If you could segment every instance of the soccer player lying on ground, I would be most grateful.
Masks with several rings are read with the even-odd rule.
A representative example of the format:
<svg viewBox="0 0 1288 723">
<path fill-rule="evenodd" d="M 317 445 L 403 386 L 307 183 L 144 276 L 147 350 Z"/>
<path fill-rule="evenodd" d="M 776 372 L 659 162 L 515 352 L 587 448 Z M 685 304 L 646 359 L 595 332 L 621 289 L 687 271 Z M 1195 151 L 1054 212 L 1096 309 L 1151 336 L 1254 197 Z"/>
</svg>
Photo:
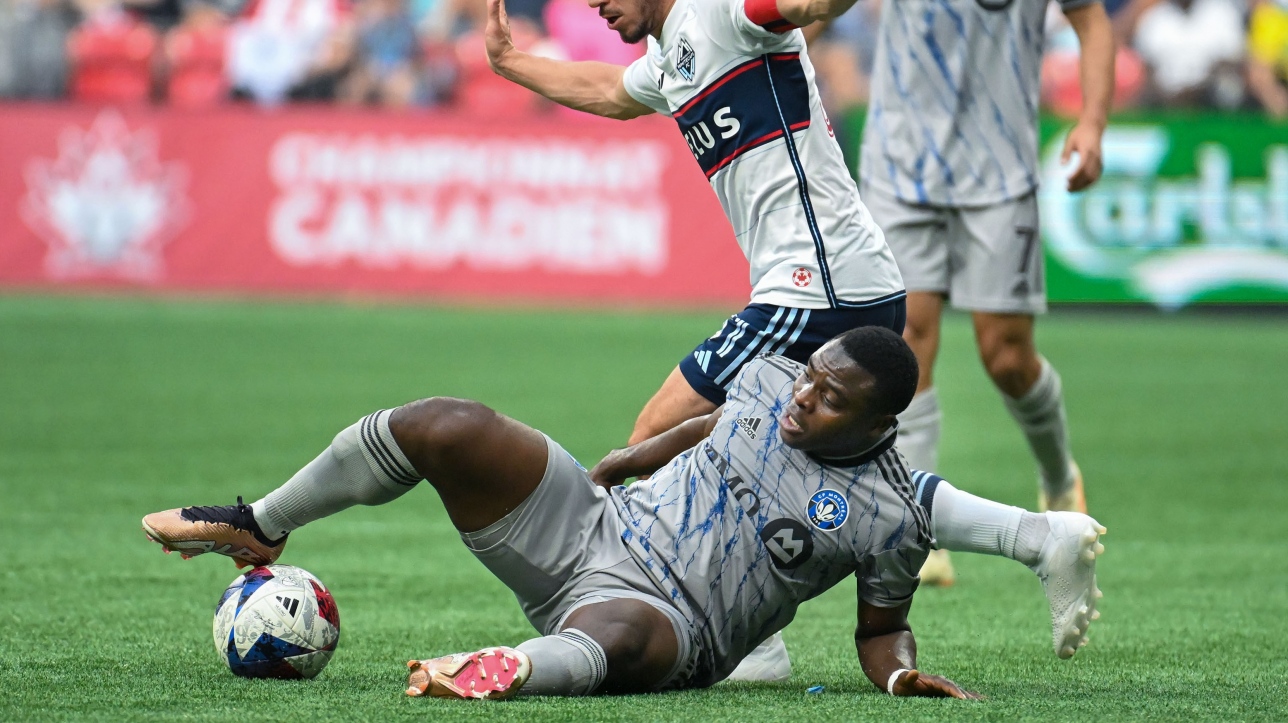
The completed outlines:
<svg viewBox="0 0 1288 723">
<path fill-rule="evenodd" d="M 627 43 L 647 42 L 647 52 L 630 66 L 558 60 L 522 52 L 512 42 L 503 0 L 489 0 L 484 44 L 494 72 L 571 109 L 622 120 L 655 113 L 673 118 L 716 195 L 749 264 L 752 291 L 749 305 L 681 360 L 640 413 L 629 440 L 633 445 L 718 408 L 743 364 L 766 351 L 804 363 L 824 343 L 848 329 L 876 325 L 903 332 L 907 310 L 900 266 L 855 186 L 825 114 L 801 27 L 842 16 L 856 0 L 588 0 L 588 12 L 595 12 Z M 1014 532 L 1022 517 L 1018 508 L 977 503 L 978 499 L 947 484 L 939 489 L 931 533 L 940 549 L 1014 556 Z M 1032 442 L 1047 446 L 1053 467 L 1064 463 L 1063 424 L 1050 423 L 1056 411 L 1064 415 L 1057 388 L 1043 382 L 1017 402 Z M 774 635 L 729 677 L 738 680 L 779 680 L 790 676 L 790 659 L 780 636 Z M 1086 629 L 1079 602 L 1053 599 L 1052 649 L 1062 658 L 1073 656 Z M 940 15 L 920 23 L 951 27 L 946 18 L 994 16 L 989 26 L 1011 22 L 1020 10 L 975 9 L 972 0 L 915 0 Z M 935 405 L 931 394 L 906 412 L 905 443 L 923 442 L 927 405 Z M 924 126 L 908 121 L 910 141 L 894 145 L 900 163 L 915 167 L 929 156 L 906 153 L 920 143 Z M 904 0 L 885 6 L 915 15 Z M 919 453 L 927 445 L 918 443 L 906 451 Z M 994 50 L 992 33 L 982 42 Z M 1064 0 L 1065 8 L 1087 0 Z M 888 165 L 880 159 L 867 170 Z M 1077 509 L 1057 503 L 1051 509 Z"/>
<path fill-rule="evenodd" d="M 356 504 L 389 503 L 426 478 L 436 490 L 464 542 L 516 595 L 528 619 L 544 636 L 520 644 L 412 662 L 407 694 L 462 698 L 642 692 L 708 686 L 726 677 L 749 651 L 791 621 L 798 606 L 854 574 L 858 593 L 857 646 L 862 669 L 874 685 L 895 695 L 976 698 L 943 677 L 918 673 L 915 642 L 906 617 L 929 546 L 934 490 L 947 482 L 908 471 L 894 447 L 898 415 L 913 396 L 917 380 L 916 358 L 900 336 L 886 328 L 868 327 L 847 332 L 817 350 L 806 366 L 775 355 L 760 356 L 739 372 L 722 409 L 608 457 L 589 474 L 549 437 L 472 401 L 436 397 L 369 415 L 336 436 L 330 447 L 282 486 L 252 505 L 176 509 L 147 515 L 142 524 L 150 538 L 187 556 L 213 551 L 256 565 L 276 561 L 291 530 Z M 1079 525 L 1046 525 L 1045 539 L 1014 540 L 1053 581 L 1094 601 L 1094 521 L 1079 513 L 1059 512 Z M 627 487 L 613 483 L 648 471 L 653 477 Z M 1055 534 L 1076 528 L 1093 534 Z"/>
</svg>

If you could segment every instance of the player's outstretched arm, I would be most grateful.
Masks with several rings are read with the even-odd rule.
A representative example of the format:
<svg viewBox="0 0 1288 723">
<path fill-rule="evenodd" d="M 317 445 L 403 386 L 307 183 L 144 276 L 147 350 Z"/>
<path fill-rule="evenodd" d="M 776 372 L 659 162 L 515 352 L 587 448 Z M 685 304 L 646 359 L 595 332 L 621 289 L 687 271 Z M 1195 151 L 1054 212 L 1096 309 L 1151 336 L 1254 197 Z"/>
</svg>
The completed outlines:
<svg viewBox="0 0 1288 723">
<path fill-rule="evenodd" d="M 652 109 L 638 102 L 628 94 L 623 83 L 625 67 L 606 63 L 562 61 L 535 56 L 518 50 L 513 44 L 503 0 L 488 0 L 488 18 L 485 34 L 486 48 L 490 65 L 497 74 L 534 91 L 551 100 L 567 107 L 605 117 L 624 120 L 651 113 Z"/>
<path fill-rule="evenodd" d="M 907 620 L 911 600 L 896 608 L 881 608 L 860 600 L 855 638 L 861 665 L 868 678 L 879 688 L 897 696 L 936 697 L 949 697 L 973 700 L 982 698 L 978 694 L 964 690 L 947 678 L 922 673 L 916 669 L 916 643 Z"/>
<path fill-rule="evenodd" d="M 611 451 L 589 473 L 594 484 L 607 488 L 622 484 L 628 478 L 651 474 L 683 452 L 692 448 L 711 434 L 723 411 L 723 405 L 709 414 L 691 419 L 661 434 L 629 447 Z"/>
<path fill-rule="evenodd" d="M 813 23 L 830 21 L 842 15 L 854 5 L 857 0 L 755 0 L 747 6 L 763 5 L 769 2 L 775 2 L 777 14 L 797 27 L 805 28 Z"/>
<path fill-rule="evenodd" d="M 1083 107 L 1078 122 L 1068 135 L 1062 154 L 1062 162 L 1067 163 L 1074 153 L 1078 153 L 1079 165 L 1068 178 L 1067 187 L 1070 192 L 1080 191 L 1091 185 L 1100 177 L 1102 169 L 1101 141 L 1111 105 L 1115 81 L 1115 57 L 1116 51 L 1112 24 L 1101 2 L 1092 3 L 1066 11 L 1066 16 L 1078 36 L 1081 50 L 1080 61 L 1080 82 L 1083 99 Z"/>
</svg>

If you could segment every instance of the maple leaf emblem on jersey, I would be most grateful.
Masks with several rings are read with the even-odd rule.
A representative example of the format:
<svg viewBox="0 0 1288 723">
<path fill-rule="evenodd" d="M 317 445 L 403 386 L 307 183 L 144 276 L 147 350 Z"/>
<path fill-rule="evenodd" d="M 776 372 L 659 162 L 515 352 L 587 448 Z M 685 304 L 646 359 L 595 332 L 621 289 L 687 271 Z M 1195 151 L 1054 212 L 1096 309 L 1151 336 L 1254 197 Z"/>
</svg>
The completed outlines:
<svg viewBox="0 0 1288 723">
<path fill-rule="evenodd" d="M 677 48 L 677 52 L 676 71 L 687 81 L 693 81 L 695 73 L 696 57 L 694 50 L 685 38 L 681 38 Z"/>
<path fill-rule="evenodd" d="M 812 273 L 807 269 L 803 267 L 799 267 L 793 272 L 792 277 L 793 284 L 798 287 L 807 287 L 812 281 Z"/>
<path fill-rule="evenodd" d="M 188 204 L 183 192 L 188 174 L 179 163 L 164 163 L 159 159 L 153 134 L 145 130 L 132 133 L 118 113 L 105 110 L 86 130 L 73 126 L 62 131 L 57 159 L 36 159 L 26 168 L 27 191 L 20 208 L 25 223 L 49 244 L 46 267 L 54 278 L 104 275 L 140 280 L 157 278 L 161 270 L 161 248 L 183 224 Z"/>
</svg>

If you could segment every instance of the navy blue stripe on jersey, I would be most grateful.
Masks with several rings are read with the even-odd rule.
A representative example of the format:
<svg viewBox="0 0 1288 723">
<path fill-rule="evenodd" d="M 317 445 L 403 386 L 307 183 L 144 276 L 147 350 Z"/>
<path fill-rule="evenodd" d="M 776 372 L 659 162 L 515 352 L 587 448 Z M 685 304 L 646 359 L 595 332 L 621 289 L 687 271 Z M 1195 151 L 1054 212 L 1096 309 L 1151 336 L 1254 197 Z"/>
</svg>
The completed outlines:
<svg viewBox="0 0 1288 723">
<path fill-rule="evenodd" d="M 791 131 L 791 121 L 786 108 L 792 108 L 803 99 L 804 113 L 809 114 L 809 88 L 798 56 L 793 55 L 796 65 L 787 67 L 798 71 L 800 77 L 786 72 L 775 82 L 775 65 L 770 59 L 786 56 L 762 55 L 769 84 L 769 89 L 777 110 L 781 127 L 785 130 L 785 144 L 798 181 L 798 188 L 810 233 L 815 245 L 817 258 L 825 292 L 831 307 L 837 309 L 837 299 L 826 258 L 826 251 L 810 199 L 807 181 Z M 783 88 L 781 97 L 779 90 L 780 84 Z"/>
<path fill-rule="evenodd" d="M 742 366 L 747 359 L 752 358 L 763 350 L 768 352 L 770 345 L 777 345 L 790 335 L 799 336 L 808 318 L 808 310 L 782 307 L 764 331 L 758 333 L 756 337 L 715 379 L 716 384 L 725 385 Z M 782 319 L 782 312 L 787 311 L 786 317 Z"/>
<path fill-rule="evenodd" d="M 837 308 L 850 308 L 855 309 L 875 306 L 906 297 L 906 291 L 899 291 L 866 301 L 858 302 L 850 302 L 838 300 L 836 304 Z"/>
<path fill-rule="evenodd" d="M 767 353 L 780 355 L 804 364 L 812 353 L 840 333 L 863 326 L 881 326 L 902 333 L 906 312 L 904 297 L 900 296 L 866 308 L 802 309 L 759 303 L 750 305 L 727 320 L 716 333 L 702 342 L 679 362 L 679 370 L 695 391 L 716 405 L 724 403 L 728 389 L 744 364 L 753 358 Z"/>
<path fill-rule="evenodd" d="M 790 144 L 790 133 L 809 128 L 811 121 L 808 84 L 798 53 L 767 55 L 735 66 L 680 107 L 673 115 L 702 170 L 709 179 L 743 154 L 787 136 Z M 768 73 L 754 72 L 764 66 L 790 88 L 790 94 L 780 101 L 773 91 L 773 80 Z"/>
<path fill-rule="evenodd" d="M 916 484 L 916 498 L 919 504 L 925 509 L 928 516 L 933 516 L 933 504 L 935 492 L 939 483 L 944 481 L 941 477 L 924 471 L 914 470 L 912 476 Z"/>
</svg>

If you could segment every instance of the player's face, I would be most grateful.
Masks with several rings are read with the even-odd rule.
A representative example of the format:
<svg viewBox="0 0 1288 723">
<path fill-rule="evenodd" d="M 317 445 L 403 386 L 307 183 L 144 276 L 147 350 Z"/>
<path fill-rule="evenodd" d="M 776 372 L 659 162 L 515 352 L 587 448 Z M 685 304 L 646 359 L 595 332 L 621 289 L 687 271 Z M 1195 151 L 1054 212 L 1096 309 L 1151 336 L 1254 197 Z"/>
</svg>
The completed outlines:
<svg viewBox="0 0 1288 723">
<path fill-rule="evenodd" d="M 600 17 L 606 19 L 609 29 L 619 33 L 624 42 L 633 44 L 642 40 L 656 29 L 660 28 L 663 20 L 662 5 L 664 0 L 588 0 L 590 7 L 598 10 Z"/>
<path fill-rule="evenodd" d="M 853 456 L 876 443 L 893 422 L 891 416 L 872 413 L 870 400 L 876 380 L 846 355 L 838 343 L 833 341 L 825 345 L 811 356 L 805 370 L 794 384 L 792 398 L 780 418 L 780 436 L 787 445 L 800 450 L 835 457 Z"/>
</svg>

